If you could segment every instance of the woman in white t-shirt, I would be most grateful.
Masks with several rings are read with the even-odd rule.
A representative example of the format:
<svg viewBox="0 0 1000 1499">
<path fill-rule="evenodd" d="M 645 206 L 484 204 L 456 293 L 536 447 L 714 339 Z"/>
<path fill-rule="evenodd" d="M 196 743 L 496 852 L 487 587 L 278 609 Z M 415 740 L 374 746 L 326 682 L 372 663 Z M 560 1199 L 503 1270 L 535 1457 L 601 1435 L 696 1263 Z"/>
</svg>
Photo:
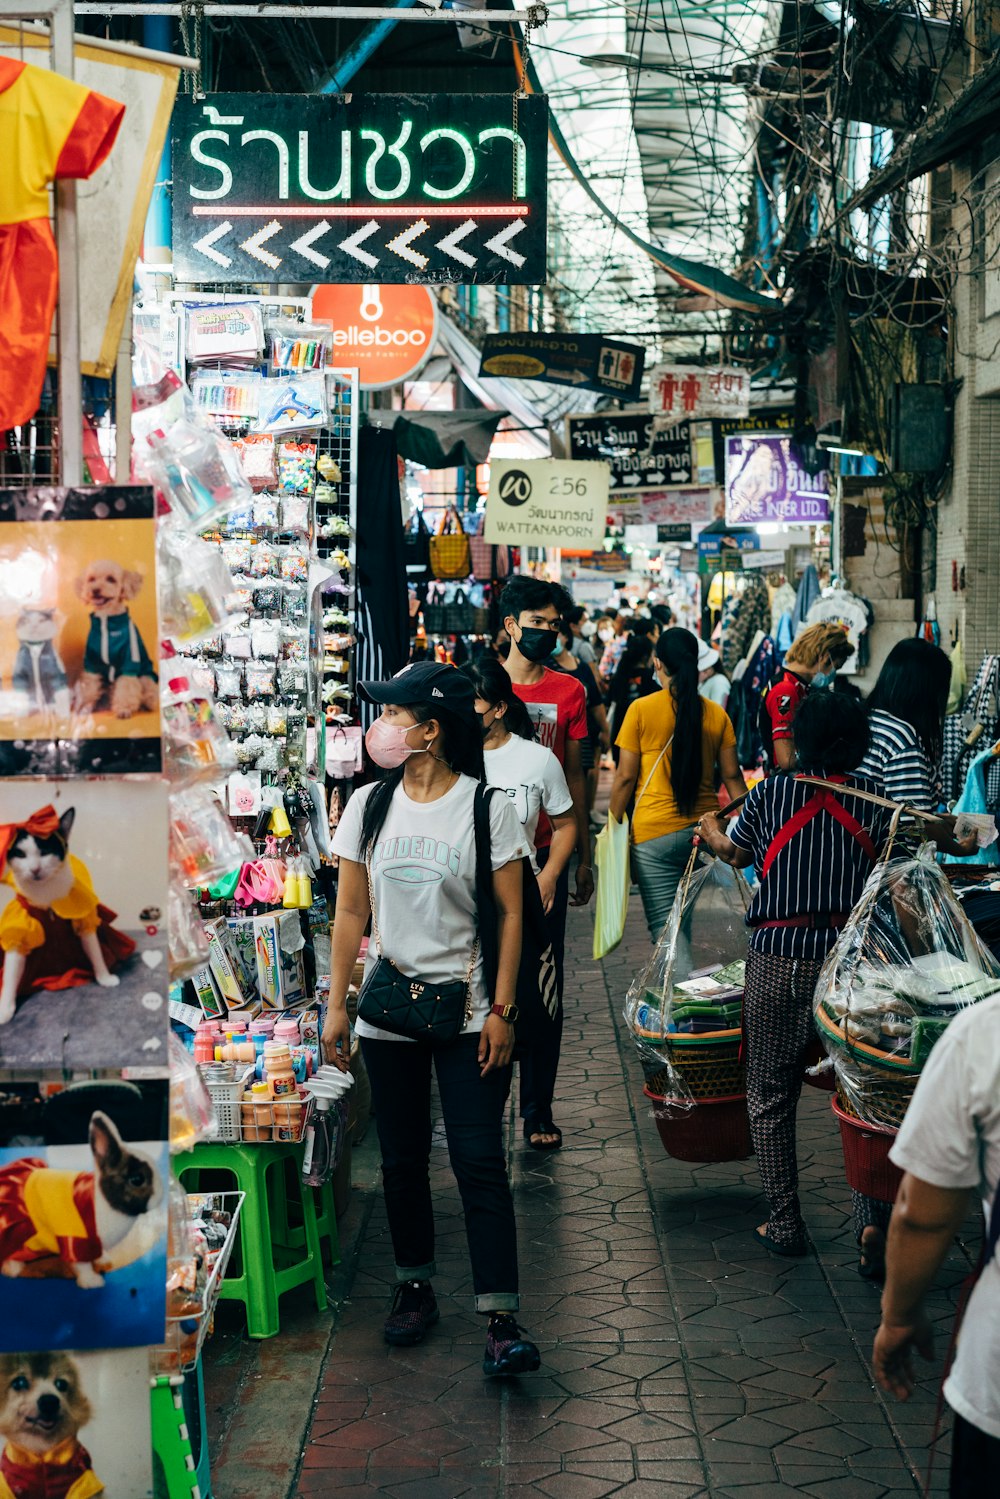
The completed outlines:
<svg viewBox="0 0 1000 1499">
<path fill-rule="evenodd" d="M 439 1315 L 430 1280 L 434 1272 L 434 1218 L 428 1171 L 432 1136 L 431 1071 L 434 1066 L 451 1162 L 462 1195 L 477 1311 L 489 1316 L 484 1372 L 513 1375 L 539 1368 L 538 1349 L 521 1334 L 513 1315 L 519 1307 L 516 1229 L 503 1140 L 503 1123 L 510 1086 L 516 985 L 521 949 L 523 829 L 508 799 L 494 795 L 489 804 L 492 881 L 497 920 L 496 992 L 489 994 L 481 952 L 469 969 L 479 929 L 474 811 L 477 786 L 483 779 L 482 737 L 470 681 L 450 666 L 429 662 L 410 665 L 389 682 L 361 684 L 361 693 L 383 709 L 365 737 L 369 755 L 389 775 L 357 792 L 347 803 L 332 844 L 340 864 L 329 1004 L 323 1035 L 325 1053 L 346 1071 L 351 1046 L 346 1001 L 351 972 L 370 917 L 374 918 L 365 974 L 382 955 L 413 980 L 444 984 L 469 975 L 470 1014 L 459 1037 L 448 1045 L 419 1042 L 381 1030 L 359 1018 L 356 1026 L 371 1084 L 382 1159 L 384 1193 L 396 1264 L 397 1291 L 383 1331 L 387 1342 L 408 1347 L 419 1342 Z"/>
<path fill-rule="evenodd" d="M 503 665 L 484 656 L 465 668 L 476 692 L 475 706 L 482 722 L 487 784 L 503 789 L 518 813 L 546 918 L 557 907 L 565 912 L 566 900 L 555 900 L 560 882 L 568 882 L 568 866 L 577 838 L 572 799 L 562 767 L 553 751 L 535 741 L 533 725 Z M 554 1018 L 528 1050 L 519 1052 L 521 1107 L 524 1137 L 533 1150 L 560 1149 L 563 1136 L 552 1120 L 553 1098 L 561 1045 L 562 1007 L 560 1002 Z M 536 847 L 537 828 L 543 815 L 547 820 L 551 841 Z M 549 924 L 558 966 L 563 948 Z"/>
</svg>

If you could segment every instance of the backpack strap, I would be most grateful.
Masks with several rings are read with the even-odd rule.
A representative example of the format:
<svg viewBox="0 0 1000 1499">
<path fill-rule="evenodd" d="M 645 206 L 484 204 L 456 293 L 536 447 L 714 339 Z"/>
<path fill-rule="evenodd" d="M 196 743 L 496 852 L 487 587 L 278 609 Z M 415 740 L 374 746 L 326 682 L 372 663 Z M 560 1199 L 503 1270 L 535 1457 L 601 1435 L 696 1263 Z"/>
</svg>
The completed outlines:
<svg viewBox="0 0 1000 1499">
<path fill-rule="evenodd" d="M 491 1002 L 495 994 L 498 963 L 498 921 L 492 881 L 492 843 L 489 806 L 498 788 L 478 782 L 474 795 L 474 826 L 476 857 L 476 891 L 477 921 L 487 993 Z"/>
</svg>

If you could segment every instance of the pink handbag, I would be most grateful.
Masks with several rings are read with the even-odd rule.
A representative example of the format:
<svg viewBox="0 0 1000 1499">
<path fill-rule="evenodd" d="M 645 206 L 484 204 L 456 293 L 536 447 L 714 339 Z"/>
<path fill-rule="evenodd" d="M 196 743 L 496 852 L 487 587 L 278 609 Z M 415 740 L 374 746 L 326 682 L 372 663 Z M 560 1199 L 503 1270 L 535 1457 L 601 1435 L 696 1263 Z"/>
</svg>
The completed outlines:
<svg viewBox="0 0 1000 1499">
<path fill-rule="evenodd" d="M 495 545 L 488 543 L 480 536 L 471 536 L 469 540 L 473 576 L 477 581 L 488 582 L 498 581 L 507 577 L 510 571 L 509 548 L 505 545 Z"/>
</svg>

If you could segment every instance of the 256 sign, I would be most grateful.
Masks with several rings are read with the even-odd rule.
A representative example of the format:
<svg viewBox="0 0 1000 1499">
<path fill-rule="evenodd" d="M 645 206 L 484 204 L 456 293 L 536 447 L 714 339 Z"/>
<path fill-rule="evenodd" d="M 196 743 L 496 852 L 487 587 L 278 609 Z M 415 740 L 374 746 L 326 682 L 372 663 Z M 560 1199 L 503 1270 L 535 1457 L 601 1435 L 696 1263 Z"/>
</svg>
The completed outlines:
<svg viewBox="0 0 1000 1499">
<path fill-rule="evenodd" d="M 223 94 L 177 99 L 172 122 L 174 259 L 178 279 L 219 282 L 302 281 L 309 283 L 435 282 L 537 284 L 545 280 L 547 101 L 540 95 L 519 100 L 515 125 L 510 95 L 314 95 Z"/>
<path fill-rule="evenodd" d="M 605 536 L 609 487 L 609 469 L 607 463 L 554 460 L 508 460 L 492 461 L 483 537 L 488 543 L 583 549 L 601 545 Z"/>
</svg>

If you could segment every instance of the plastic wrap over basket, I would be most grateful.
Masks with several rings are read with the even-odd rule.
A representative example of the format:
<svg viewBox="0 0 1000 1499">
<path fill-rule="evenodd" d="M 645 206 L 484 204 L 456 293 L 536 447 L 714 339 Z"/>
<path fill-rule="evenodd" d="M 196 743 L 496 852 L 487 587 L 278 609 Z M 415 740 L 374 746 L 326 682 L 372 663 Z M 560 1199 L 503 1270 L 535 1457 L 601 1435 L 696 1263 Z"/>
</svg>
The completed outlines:
<svg viewBox="0 0 1000 1499">
<path fill-rule="evenodd" d="M 1000 993 L 1000 965 L 979 939 L 952 892 L 946 875 L 934 862 L 930 844 L 919 857 L 890 860 L 874 869 L 858 904 L 827 959 L 816 988 L 814 1006 L 816 1026 L 835 1067 L 839 1099 L 845 1111 L 872 1125 L 899 1127 L 920 1074 L 934 1045 L 954 1016 L 969 1005 Z"/>
<path fill-rule="evenodd" d="M 647 965 L 635 978 L 626 997 L 624 1017 L 637 1046 L 648 1093 L 679 1109 L 690 1108 L 701 1100 L 728 1098 L 746 1092 L 740 1052 L 746 943 L 745 915 L 750 889 L 740 873 L 699 851 L 682 879 L 672 911 Z"/>
</svg>

